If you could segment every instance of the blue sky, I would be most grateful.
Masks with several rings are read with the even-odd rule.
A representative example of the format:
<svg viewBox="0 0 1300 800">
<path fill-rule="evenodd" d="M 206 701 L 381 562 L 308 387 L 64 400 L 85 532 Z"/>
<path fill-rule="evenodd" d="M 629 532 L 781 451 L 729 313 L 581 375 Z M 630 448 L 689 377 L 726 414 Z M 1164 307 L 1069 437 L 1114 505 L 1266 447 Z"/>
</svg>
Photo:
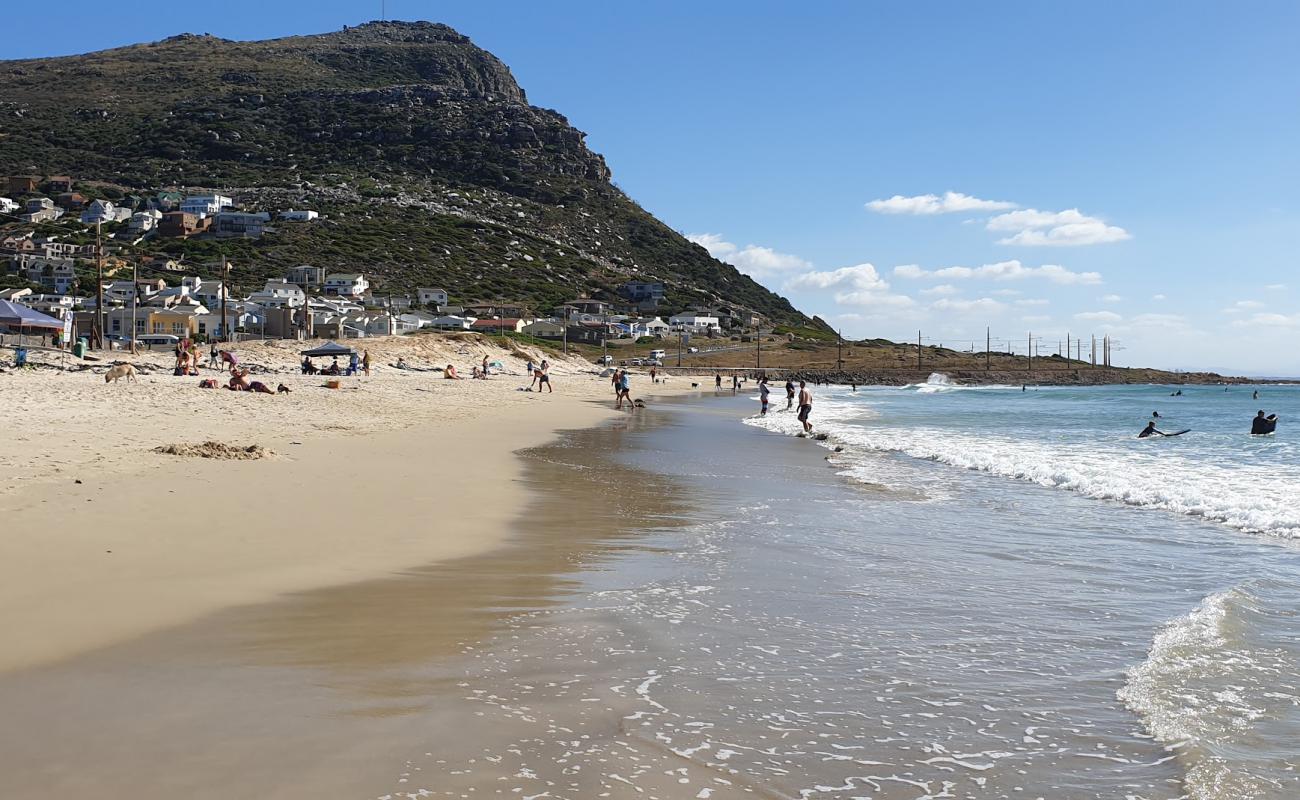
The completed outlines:
<svg viewBox="0 0 1300 800">
<path fill-rule="evenodd" d="M 1300 3 L 1117 2 L 1064 3 L 512 2 L 447 3 L 387 0 L 389 17 L 446 21 L 506 61 L 535 104 L 562 110 L 607 159 L 621 188 L 663 220 L 852 336 L 916 337 L 957 346 L 982 338 L 986 324 L 1004 339 L 1043 335 L 1045 351 L 1066 335 L 1112 334 L 1121 344 L 1118 363 L 1300 375 L 1300 50 Z M 225 2 L 215 6 L 138 6 L 71 2 L 56 16 L 31 3 L 6 10 L 6 58 L 24 58 L 100 49 L 190 31 L 242 39 L 327 31 L 379 17 L 380 1 Z"/>
</svg>

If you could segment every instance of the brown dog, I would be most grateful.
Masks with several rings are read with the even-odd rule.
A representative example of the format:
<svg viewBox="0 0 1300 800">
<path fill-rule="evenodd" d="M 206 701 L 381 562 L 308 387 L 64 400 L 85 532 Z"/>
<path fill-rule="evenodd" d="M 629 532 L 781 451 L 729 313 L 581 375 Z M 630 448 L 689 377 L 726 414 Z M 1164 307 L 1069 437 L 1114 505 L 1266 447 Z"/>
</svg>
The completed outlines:
<svg viewBox="0 0 1300 800">
<path fill-rule="evenodd" d="M 128 383 L 134 382 L 138 383 L 138 378 L 135 368 L 129 364 L 119 364 L 110 368 L 105 374 L 105 382 L 115 382 L 119 379 L 125 377 Z"/>
</svg>

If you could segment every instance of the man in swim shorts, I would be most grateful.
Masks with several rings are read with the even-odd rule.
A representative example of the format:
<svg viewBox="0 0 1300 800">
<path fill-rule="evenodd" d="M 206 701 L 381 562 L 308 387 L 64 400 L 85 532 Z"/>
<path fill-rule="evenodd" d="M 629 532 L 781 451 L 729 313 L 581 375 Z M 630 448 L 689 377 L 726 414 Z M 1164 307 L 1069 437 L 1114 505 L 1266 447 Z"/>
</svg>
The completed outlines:
<svg viewBox="0 0 1300 800">
<path fill-rule="evenodd" d="M 812 392 L 808 390 L 804 381 L 800 381 L 799 385 L 800 389 L 799 393 L 798 402 L 799 409 L 798 414 L 798 420 L 802 423 L 805 433 L 811 433 L 812 427 L 808 419 L 812 409 Z"/>
</svg>

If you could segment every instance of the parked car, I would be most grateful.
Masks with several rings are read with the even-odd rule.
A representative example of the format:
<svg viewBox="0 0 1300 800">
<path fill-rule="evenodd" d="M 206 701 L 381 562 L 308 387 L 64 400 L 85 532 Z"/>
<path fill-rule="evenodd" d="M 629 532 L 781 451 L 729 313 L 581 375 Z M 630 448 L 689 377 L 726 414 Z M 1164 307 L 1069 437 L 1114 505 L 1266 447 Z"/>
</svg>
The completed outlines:
<svg viewBox="0 0 1300 800">
<path fill-rule="evenodd" d="M 694 346 L 688 348 L 688 352 L 694 354 L 699 352 L 699 348 Z"/>
<path fill-rule="evenodd" d="M 595 360 L 595 363 L 607 366 L 613 363 L 614 360 L 612 356 L 608 355 L 603 355 L 605 356 L 600 357 Z"/>
<path fill-rule="evenodd" d="M 179 337 L 167 334 L 149 334 L 136 337 L 138 344 L 145 345 L 152 349 L 155 345 L 159 346 L 174 347 L 180 342 Z"/>
<path fill-rule="evenodd" d="M 661 359 L 657 358 L 653 358 L 645 361 L 645 366 L 658 367 L 662 367 L 663 363 Z"/>
<path fill-rule="evenodd" d="M 630 366 L 644 366 L 644 360 L 640 358 L 634 358 L 630 360 Z"/>
</svg>

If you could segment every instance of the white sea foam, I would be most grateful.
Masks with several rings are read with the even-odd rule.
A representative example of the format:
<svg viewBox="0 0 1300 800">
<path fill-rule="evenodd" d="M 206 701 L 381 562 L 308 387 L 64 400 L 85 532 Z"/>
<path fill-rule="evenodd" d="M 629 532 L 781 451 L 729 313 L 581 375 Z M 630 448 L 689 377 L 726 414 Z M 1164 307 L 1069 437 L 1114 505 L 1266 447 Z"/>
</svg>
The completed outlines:
<svg viewBox="0 0 1300 800">
<path fill-rule="evenodd" d="M 928 426 L 907 428 L 860 424 L 862 404 L 827 397 L 814 409 L 814 431 L 831 435 L 830 444 L 876 452 L 895 453 L 1071 491 L 1095 498 L 1200 517 L 1244 531 L 1289 538 L 1300 537 L 1300 505 L 1293 501 L 1300 493 L 1300 483 L 1291 480 L 1272 465 L 1225 465 L 1148 446 L 1150 440 L 1127 444 L 1122 451 L 1107 443 L 1083 443 L 1028 437 L 1013 438 L 1001 433 L 966 433 Z M 746 419 L 746 423 L 782 433 L 797 433 L 800 429 L 792 414 L 774 414 Z M 867 482 L 877 482 L 880 477 L 867 466 L 857 477 Z"/>
<path fill-rule="evenodd" d="M 1276 765 L 1263 758 L 1247 761 L 1245 755 L 1255 749 L 1250 742 L 1260 736 L 1255 723 L 1266 715 L 1277 717 L 1276 709 L 1266 708 L 1275 693 L 1267 690 L 1283 675 L 1295 670 L 1284 651 L 1273 649 L 1258 650 L 1249 644 L 1251 619 L 1257 600 L 1245 585 L 1206 597 L 1195 610 L 1169 623 L 1156 635 L 1146 660 L 1132 668 L 1117 697 L 1141 718 L 1150 734 L 1170 747 L 1186 765 L 1186 787 L 1192 800 L 1243 800 L 1278 796 L 1283 787 Z"/>
</svg>

